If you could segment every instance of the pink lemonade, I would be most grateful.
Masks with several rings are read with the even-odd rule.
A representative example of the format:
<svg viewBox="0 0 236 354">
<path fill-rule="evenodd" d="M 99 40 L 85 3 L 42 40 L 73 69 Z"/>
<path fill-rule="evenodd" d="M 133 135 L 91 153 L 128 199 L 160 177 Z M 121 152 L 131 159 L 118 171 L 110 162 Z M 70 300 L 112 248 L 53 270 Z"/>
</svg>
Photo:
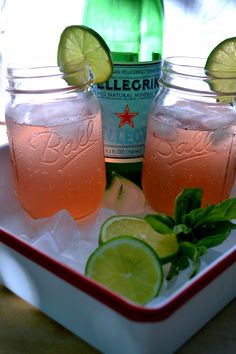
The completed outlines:
<svg viewBox="0 0 236 354">
<path fill-rule="evenodd" d="M 142 180 L 144 193 L 148 202 L 153 209 L 159 212 L 163 212 L 171 215 L 173 212 L 173 205 L 175 197 L 180 193 L 183 188 L 199 187 L 203 188 L 204 193 L 203 204 L 215 204 L 229 197 L 234 182 L 236 165 L 236 126 L 229 126 L 213 130 L 184 128 L 180 126 L 176 127 L 163 123 L 166 118 L 158 116 L 151 116 L 148 127 L 143 168 Z"/>
<path fill-rule="evenodd" d="M 8 119 L 8 132 L 12 165 L 13 165 L 14 181 L 16 193 L 23 208 L 34 218 L 45 217 L 49 216 L 62 209 L 67 209 L 75 219 L 81 219 L 96 210 L 99 206 L 103 197 L 105 185 L 105 167 L 103 155 L 103 149 L 101 119 L 100 112 L 91 116 L 71 122 L 66 122 L 49 126 L 38 125 L 19 124 L 12 119 Z"/>
</svg>

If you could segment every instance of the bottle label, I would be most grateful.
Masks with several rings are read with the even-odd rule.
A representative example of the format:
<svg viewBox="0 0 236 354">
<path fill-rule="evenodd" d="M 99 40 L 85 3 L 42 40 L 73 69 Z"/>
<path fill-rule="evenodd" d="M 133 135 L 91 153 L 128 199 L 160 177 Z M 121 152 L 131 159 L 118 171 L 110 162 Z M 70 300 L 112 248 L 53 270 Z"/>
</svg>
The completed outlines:
<svg viewBox="0 0 236 354">
<path fill-rule="evenodd" d="M 102 113 L 103 124 L 104 144 L 105 158 L 106 162 L 120 163 L 137 162 L 142 161 L 146 136 L 147 117 L 153 100 L 159 88 L 158 80 L 160 76 L 161 65 L 161 61 L 142 63 L 132 64 L 114 64 L 113 75 L 106 83 L 102 84 L 94 85 L 93 89 L 99 101 Z"/>
</svg>

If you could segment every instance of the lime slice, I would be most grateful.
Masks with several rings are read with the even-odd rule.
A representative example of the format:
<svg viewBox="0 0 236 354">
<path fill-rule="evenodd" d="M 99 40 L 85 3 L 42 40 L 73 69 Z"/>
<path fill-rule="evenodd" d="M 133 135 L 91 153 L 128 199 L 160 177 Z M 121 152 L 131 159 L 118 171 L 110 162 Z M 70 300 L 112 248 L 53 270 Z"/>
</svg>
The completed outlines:
<svg viewBox="0 0 236 354">
<path fill-rule="evenodd" d="M 134 183 L 126 178 L 115 173 L 111 173 L 113 174 L 109 177 L 104 195 L 103 202 L 104 207 L 107 208 L 112 209 L 116 211 L 120 214 L 131 214 L 142 212 L 145 204 L 145 198 L 143 192 L 140 187 L 139 187 Z"/>
<path fill-rule="evenodd" d="M 87 262 L 85 270 L 85 274 L 106 287 L 115 292 L 140 305 L 144 305 L 159 293 L 163 280 L 163 273 L 161 264 L 157 255 L 152 248 L 142 241 L 128 236 L 123 236 L 111 240 L 101 245 L 92 253 Z"/>
<path fill-rule="evenodd" d="M 222 96 L 220 96 L 220 100 L 225 101 L 230 101 L 231 99 L 230 94 L 227 99 L 227 94 L 236 93 L 236 37 L 232 37 L 225 40 L 221 42 L 212 50 L 207 59 L 205 66 L 206 71 L 212 78 L 209 83 L 213 91 L 215 91 L 218 93 L 224 93 L 225 98 Z"/>
<path fill-rule="evenodd" d="M 65 28 L 61 35 L 58 47 L 57 58 L 58 65 L 64 73 L 69 73 L 74 72 L 76 67 L 80 68 L 80 65 L 86 63 L 89 65 L 93 75 L 95 83 L 102 83 L 107 81 L 112 74 L 113 66 L 110 51 L 107 45 L 101 36 L 96 32 L 90 28 L 80 25 L 74 25 Z M 75 84 L 75 79 L 73 79 L 71 84 Z M 79 76 L 77 80 L 80 80 Z"/>
<path fill-rule="evenodd" d="M 162 234 L 155 231 L 143 218 L 139 217 L 129 216 L 116 215 L 107 219 L 103 224 L 100 231 L 99 238 L 99 242 L 102 243 L 106 242 L 111 239 L 124 235 L 128 235 L 143 241 L 153 248 L 156 253 L 163 264 L 169 262 L 177 253 L 179 249 L 179 245 L 175 233 L 166 234 Z"/>
</svg>

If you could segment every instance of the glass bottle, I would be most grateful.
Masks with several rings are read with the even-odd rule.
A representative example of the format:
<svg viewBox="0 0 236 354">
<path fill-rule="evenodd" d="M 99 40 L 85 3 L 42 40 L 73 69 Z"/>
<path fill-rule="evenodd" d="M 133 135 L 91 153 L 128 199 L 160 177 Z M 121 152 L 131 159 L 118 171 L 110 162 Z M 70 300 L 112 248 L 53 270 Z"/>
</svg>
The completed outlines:
<svg viewBox="0 0 236 354">
<path fill-rule="evenodd" d="M 75 219 L 80 219 L 92 213 L 99 207 L 102 200 L 105 187 L 105 167 L 102 131 L 101 113 L 98 101 L 91 89 L 92 81 L 87 67 L 79 67 L 74 73 L 62 74 L 57 66 L 43 66 L 35 65 L 27 68 L 7 67 L 8 81 L 7 89 L 9 98 L 6 108 L 6 122 L 13 173 L 15 190 L 22 207 L 34 218 L 48 217 L 63 209 L 67 209 Z M 76 86 L 69 84 L 73 79 L 76 74 Z"/>
<path fill-rule="evenodd" d="M 108 173 L 115 171 L 139 184 L 141 180 L 141 172 L 146 132 L 146 122 L 151 103 L 158 89 L 158 79 L 160 75 L 163 33 L 163 19 L 164 15 L 163 4 L 162 0 L 86 0 L 83 23 L 98 32 L 105 40 L 111 51 L 114 64 L 113 76 L 105 84 L 97 85 L 94 89 L 99 100 L 102 112 L 106 164 Z"/>
<path fill-rule="evenodd" d="M 194 188 L 199 187 L 203 189 L 203 205 L 209 204 L 215 204 L 229 197 L 234 183 L 236 170 L 236 121 L 235 100 L 236 96 L 235 85 L 236 72 L 229 77 L 223 74 L 214 78 L 204 70 L 205 60 L 200 58 L 172 57 L 164 60 L 160 85 L 160 89 L 153 102 L 148 121 L 147 135 L 143 165 L 142 184 L 144 193 L 147 201 L 155 211 L 173 214 L 174 199 L 185 188 Z"/>
</svg>

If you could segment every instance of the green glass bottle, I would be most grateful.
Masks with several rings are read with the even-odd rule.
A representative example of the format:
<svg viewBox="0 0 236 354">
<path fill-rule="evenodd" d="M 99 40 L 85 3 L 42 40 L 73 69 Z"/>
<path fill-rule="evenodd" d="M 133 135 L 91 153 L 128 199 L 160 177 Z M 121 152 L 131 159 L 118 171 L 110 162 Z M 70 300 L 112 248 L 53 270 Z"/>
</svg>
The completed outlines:
<svg viewBox="0 0 236 354">
<path fill-rule="evenodd" d="M 164 9 L 162 0 L 87 0 L 85 4 L 83 24 L 97 31 L 104 39 L 110 48 L 114 65 L 113 75 L 105 84 L 93 86 L 100 103 L 103 119 L 104 145 L 107 170 L 108 174 L 114 171 L 141 185 L 141 174 L 145 140 L 147 119 L 152 101 L 158 90 L 158 80 L 160 75 L 163 37 L 163 31 Z"/>
</svg>

